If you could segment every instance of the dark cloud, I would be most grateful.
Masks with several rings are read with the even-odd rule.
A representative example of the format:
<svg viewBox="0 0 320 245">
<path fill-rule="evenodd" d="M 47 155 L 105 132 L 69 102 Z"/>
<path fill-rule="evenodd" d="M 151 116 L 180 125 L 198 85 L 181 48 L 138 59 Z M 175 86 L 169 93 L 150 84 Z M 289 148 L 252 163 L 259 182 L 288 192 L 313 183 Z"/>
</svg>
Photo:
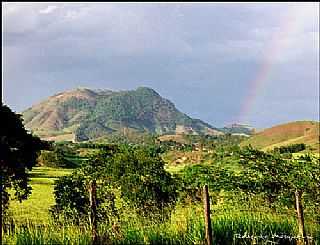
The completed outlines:
<svg viewBox="0 0 320 245">
<path fill-rule="evenodd" d="M 319 4 L 315 3 L 301 4 L 288 3 L 278 4 L 203 3 L 199 4 L 186 3 L 50 3 L 3 3 L 3 29 L 4 93 L 5 101 L 18 112 L 57 92 L 79 86 L 84 86 L 96 88 L 130 89 L 143 85 L 152 87 L 159 91 L 161 95 L 170 99 L 184 112 L 219 126 L 238 119 L 242 104 L 250 92 L 253 81 L 265 63 L 269 62 L 268 75 L 264 80 L 264 90 L 257 95 L 251 110 L 242 118 L 258 127 L 269 126 L 275 121 L 286 120 L 295 120 L 301 117 L 317 119 L 319 108 L 315 101 L 320 97 L 316 92 L 319 76 Z M 256 108 L 268 111 L 268 119 L 256 113 Z M 295 107 L 294 113 L 287 113 L 293 102 Z"/>
</svg>

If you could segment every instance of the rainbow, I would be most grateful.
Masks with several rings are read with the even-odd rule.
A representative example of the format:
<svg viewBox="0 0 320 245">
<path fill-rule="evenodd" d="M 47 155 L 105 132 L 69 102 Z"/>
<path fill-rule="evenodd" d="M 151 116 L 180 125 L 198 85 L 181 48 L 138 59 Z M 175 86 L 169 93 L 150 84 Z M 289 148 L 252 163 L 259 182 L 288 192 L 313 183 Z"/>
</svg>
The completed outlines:
<svg viewBox="0 0 320 245">
<path fill-rule="evenodd" d="M 241 105 L 237 120 L 240 123 L 249 123 L 248 120 L 249 116 L 255 108 L 256 102 L 259 95 L 262 94 L 268 82 L 268 79 L 272 73 L 274 66 L 275 60 L 280 57 L 282 52 L 288 47 L 288 43 L 280 41 L 282 37 L 286 37 L 291 34 L 297 32 L 302 25 L 303 19 L 305 13 L 300 13 L 298 8 L 302 6 L 293 5 L 289 7 L 287 12 L 283 14 L 281 18 L 278 30 L 274 32 L 270 40 L 267 44 L 264 50 L 264 55 L 262 61 L 258 70 L 253 78 L 248 85 L 249 89 L 246 97 L 243 101 Z"/>
</svg>

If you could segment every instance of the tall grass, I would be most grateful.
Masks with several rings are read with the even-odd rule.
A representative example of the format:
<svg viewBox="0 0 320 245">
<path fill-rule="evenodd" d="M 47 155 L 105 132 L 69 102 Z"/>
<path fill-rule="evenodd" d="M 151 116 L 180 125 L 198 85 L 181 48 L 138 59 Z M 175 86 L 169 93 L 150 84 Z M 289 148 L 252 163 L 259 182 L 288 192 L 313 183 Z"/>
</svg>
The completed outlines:
<svg viewBox="0 0 320 245">
<path fill-rule="evenodd" d="M 51 222 L 47 208 L 54 204 L 53 193 L 53 181 L 58 177 L 71 173 L 71 170 L 36 167 L 31 176 L 31 183 L 34 189 L 30 198 L 22 203 L 10 202 L 10 210 L 14 219 L 6 228 L 4 234 L 3 244 L 57 245 L 61 244 L 74 245 L 85 245 L 92 244 L 90 226 L 60 225 Z M 128 210 L 123 213 L 119 222 L 111 227 L 101 224 L 99 228 L 99 239 L 101 244 L 204 244 L 204 225 L 202 205 L 189 204 L 185 205 L 180 204 L 176 207 L 172 214 L 170 219 L 162 223 L 158 221 L 136 216 Z M 227 204 L 225 199 L 223 204 L 212 205 L 212 227 L 215 244 L 295 244 L 295 239 L 283 238 L 276 238 L 280 236 L 294 237 L 298 234 L 294 211 L 286 215 L 276 213 L 266 208 L 260 212 L 246 211 L 239 211 L 243 208 L 258 208 L 254 202 L 243 203 L 243 202 Z M 306 214 L 306 222 L 307 234 L 313 236 L 313 244 L 320 245 L 320 225 Z"/>
<path fill-rule="evenodd" d="M 14 226 L 14 229 L 6 230 L 4 238 L 4 244 L 11 244 L 24 245 L 28 244 L 33 245 L 43 245 L 50 244 L 54 245 L 65 244 L 75 245 L 80 244 L 86 245 L 87 244 L 91 244 L 90 230 L 89 227 L 82 227 L 82 228 L 74 226 L 60 226 L 53 224 L 48 224 L 38 225 L 31 223 L 27 223 Z"/>
<path fill-rule="evenodd" d="M 296 232 L 296 226 L 294 220 L 286 219 L 281 220 L 277 220 L 272 217 L 265 216 L 265 217 L 242 215 L 236 216 L 223 216 L 213 220 L 213 229 L 214 239 L 216 244 L 250 244 L 256 242 L 264 243 L 287 244 L 294 244 L 294 241 L 289 241 L 286 239 L 273 238 L 274 235 L 280 236 L 293 237 Z"/>
<path fill-rule="evenodd" d="M 204 244 L 204 223 L 200 207 L 191 206 L 187 208 L 176 210 L 168 221 L 160 223 L 155 220 L 151 222 L 146 220 L 142 217 L 126 217 L 125 222 L 121 222 L 111 227 L 107 227 L 103 224 L 99 226 L 99 238 L 100 244 Z M 296 244 L 296 240 L 291 238 L 296 236 L 297 232 L 297 226 L 294 217 L 282 217 L 272 214 L 257 214 L 238 212 L 225 212 L 218 214 L 212 214 L 212 227 L 214 239 L 214 244 L 224 244 L 228 245 L 241 244 Z M 85 226 L 79 227 L 72 225 L 59 226 L 55 224 L 47 224 L 40 227 L 31 223 L 17 226 L 14 230 L 5 232 L 4 244 L 35 245 L 57 244 L 84 245 L 91 244 L 91 232 L 89 226 Z M 314 233 L 314 240 L 309 244 L 320 244 L 318 239 Z M 315 230 L 320 230 L 318 224 Z"/>
</svg>

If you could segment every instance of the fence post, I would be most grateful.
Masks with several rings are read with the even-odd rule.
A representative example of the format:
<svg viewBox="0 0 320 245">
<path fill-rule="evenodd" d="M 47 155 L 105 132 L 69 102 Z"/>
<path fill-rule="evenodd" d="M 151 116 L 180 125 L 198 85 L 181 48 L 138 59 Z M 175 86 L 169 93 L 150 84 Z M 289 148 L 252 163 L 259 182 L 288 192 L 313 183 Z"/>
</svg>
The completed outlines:
<svg viewBox="0 0 320 245">
<path fill-rule="evenodd" d="M 302 237 L 298 240 L 298 244 L 308 244 L 308 239 L 307 241 L 306 233 L 304 225 L 304 217 L 303 208 L 301 200 L 301 192 L 297 190 L 295 192 L 295 196 L 296 208 L 298 224 L 299 232 L 299 236 Z"/>
<path fill-rule="evenodd" d="M 96 203 L 96 180 L 92 180 L 90 186 L 89 190 L 90 204 L 91 213 L 90 214 L 90 218 L 92 230 L 92 244 L 97 244 L 97 228 Z"/>
<path fill-rule="evenodd" d="M 212 231 L 210 215 L 210 206 L 208 189 L 208 185 L 204 185 L 203 190 L 203 200 L 204 208 L 205 226 L 205 233 L 206 241 L 207 245 L 212 245 L 212 240 L 213 242 L 212 235 Z"/>
</svg>

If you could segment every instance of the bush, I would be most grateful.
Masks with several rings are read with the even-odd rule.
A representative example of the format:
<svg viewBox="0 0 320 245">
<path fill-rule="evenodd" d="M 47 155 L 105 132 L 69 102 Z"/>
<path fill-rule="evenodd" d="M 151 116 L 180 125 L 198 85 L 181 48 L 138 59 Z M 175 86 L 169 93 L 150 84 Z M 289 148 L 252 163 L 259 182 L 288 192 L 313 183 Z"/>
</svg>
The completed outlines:
<svg viewBox="0 0 320 245">
<path fill-rule="evenodd" d="M 59 150 L 50 151 L 44 150 L 46 151 L 41 151 L 41 153 L 38 157 L 37 161 L 39 166 L 56 167 L 67 168 L 71 168 L 75 167 L 75 164 L 72 162 L 66 159 L 63 152 Z"/>
<path fill-rule="evenodd" d="M 90 210 L 90 205 L 88 187 L 88 183 L 87 179 L 84 174 L 78 171 L 70 175 L 61 177 L 60 179 L 56 181 L 54 189 L 54 194 L 56 203 L 50 210 L 52 215 L 55 220 L 59 220 L 63 222 L 67 221 L 68 222 L 78 224 L 87 222 L 89 218 Z M 115 195 L 109 190 L 107 186 L 100 182 L 101 183 L 97 183 L 97 219 L 105 223 L 110 223 L 113 216 L 116 216 L 115 201 Z"/>
<path fill-rule="evenodd" d="M 286 146 L 276 147 L 275 146 L 274 151 L 280 153 L 280 154 L 289 153 L 296 153 L 302 151 L 306 149 L 306 145 L 303 143 L 299 144 L 294 144 Z"/>
</svg>

